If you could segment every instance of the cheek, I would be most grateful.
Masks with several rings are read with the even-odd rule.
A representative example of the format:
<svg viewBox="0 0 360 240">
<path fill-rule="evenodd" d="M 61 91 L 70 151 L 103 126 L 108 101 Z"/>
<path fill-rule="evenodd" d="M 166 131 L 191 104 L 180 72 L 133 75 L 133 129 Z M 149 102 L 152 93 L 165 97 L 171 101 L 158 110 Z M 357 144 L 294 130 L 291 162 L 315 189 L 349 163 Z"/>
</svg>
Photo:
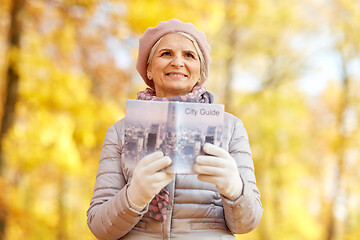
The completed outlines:
<svg viewBox="0 0 360 240">
<path fill-rule="evenodd" d="M 166 66 L 167 65 L 163 63 L 159 63 L 159 62 L 155 65 L 153 65 L 152 70 L 154 75 L 162 75 L 164 73 Z"/>
<path fill-rule="evenodd" d="M 194 64 L 191 69 L 191 71 L 192 71 L 194 75 L 199 75 L 200 77 L 201 70 L 200 68 L 200 64 Z"/>
</svg>

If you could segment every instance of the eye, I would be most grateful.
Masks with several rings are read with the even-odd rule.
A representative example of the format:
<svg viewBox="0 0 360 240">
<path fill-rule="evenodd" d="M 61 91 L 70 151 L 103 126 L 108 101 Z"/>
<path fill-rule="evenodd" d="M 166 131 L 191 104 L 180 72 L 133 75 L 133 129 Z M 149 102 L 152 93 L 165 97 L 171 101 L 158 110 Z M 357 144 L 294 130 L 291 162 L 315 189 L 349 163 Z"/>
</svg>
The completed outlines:
<svg viewBox="0 0 360 240">
<path fill-rule="evenodd" d="M 186 54 L 185 52 L 185 57 L 195 59 L 195 57 L 191 52 L 187 52 Z"/>
<path fill-rule="evenodd" d="M 160 56 L 170 56 L 170 52 L 168 51 L 164 51 L 166 52 L 162 52 Z"/>
</svg>

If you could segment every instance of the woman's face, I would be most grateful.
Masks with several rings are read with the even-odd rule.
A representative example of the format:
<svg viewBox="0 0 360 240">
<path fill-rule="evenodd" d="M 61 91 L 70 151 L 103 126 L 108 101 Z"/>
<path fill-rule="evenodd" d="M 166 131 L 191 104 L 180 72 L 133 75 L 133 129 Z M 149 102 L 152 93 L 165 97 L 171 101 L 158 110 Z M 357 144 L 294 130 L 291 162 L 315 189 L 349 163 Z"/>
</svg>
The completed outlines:
<svg viewBox="0 0 360 240">
<path fill-rule="evenodd" d="M 194 86 L 200 79 L 200 63 L 198 54 L 192 41 L 185 36 L 177 33 L 172 33 L 164 36 L 160 42 L 147 69 L 149 78 L 150 75 L 155 85 L 156 97 L 168 97 L 185 95 L 190 92 Z"/>
</svg>

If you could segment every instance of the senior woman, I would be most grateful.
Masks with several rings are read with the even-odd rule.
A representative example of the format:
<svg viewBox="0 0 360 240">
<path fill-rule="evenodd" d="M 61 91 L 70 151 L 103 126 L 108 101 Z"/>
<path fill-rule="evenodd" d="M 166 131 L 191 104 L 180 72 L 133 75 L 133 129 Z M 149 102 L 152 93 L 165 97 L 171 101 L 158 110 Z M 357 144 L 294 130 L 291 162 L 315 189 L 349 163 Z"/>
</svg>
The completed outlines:
<svg viewBox="0 0 360 240">
<path fill-rule="evenodd" d="M 250 232 L 259 224 L 263 211 L 254 173 L 254 168 L 247 134 L 241 120 L 225 112 L 221 148 L 209 143 L 204 144 L 203 149 L 206 155 L 197 156 L 194 171 L 198 174 L 188 175 L 167 173 L 163 170 L 171 164 L 172 159 L 161 152 L 154 152 L 144 157 L 135 167 L 125 160 L 122 153 L 124 141 L 124 118 L 109 128 L 105 137 L 99 163 L 94 191 L 87 214 L 89 229 L 99 239 L 235 239 L 234 235 Z M 195 102 L 207 104 L 213 103 L 213 96 L 202 85 L 208 77 L 210 59 L 210 47 L 203 32 L 199 31 L 190 23 L 183 23 L 175 18 L 165 22 L 160 22 L 156 27 L 148 28 L 139 40 L 139 50 L 137 69 L 149 88 L 138 93 L 138 99 L 154 101 L 168 101 Z"/>
</svg>

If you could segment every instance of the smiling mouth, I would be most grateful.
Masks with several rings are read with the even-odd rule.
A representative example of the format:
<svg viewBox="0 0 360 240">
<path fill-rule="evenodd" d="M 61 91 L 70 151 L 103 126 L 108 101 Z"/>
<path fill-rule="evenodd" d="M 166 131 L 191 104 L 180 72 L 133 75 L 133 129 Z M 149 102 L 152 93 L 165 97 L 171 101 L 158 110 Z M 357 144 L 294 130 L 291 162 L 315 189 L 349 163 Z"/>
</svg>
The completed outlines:
<svg viewBox="0 0 360 240">
<path fill-rule="evenodd" d="M 166 76 L 175 77 L 187 77 L 187 75 L 186 74 L 178 73 L 167 73 Z"/>
</svg>

